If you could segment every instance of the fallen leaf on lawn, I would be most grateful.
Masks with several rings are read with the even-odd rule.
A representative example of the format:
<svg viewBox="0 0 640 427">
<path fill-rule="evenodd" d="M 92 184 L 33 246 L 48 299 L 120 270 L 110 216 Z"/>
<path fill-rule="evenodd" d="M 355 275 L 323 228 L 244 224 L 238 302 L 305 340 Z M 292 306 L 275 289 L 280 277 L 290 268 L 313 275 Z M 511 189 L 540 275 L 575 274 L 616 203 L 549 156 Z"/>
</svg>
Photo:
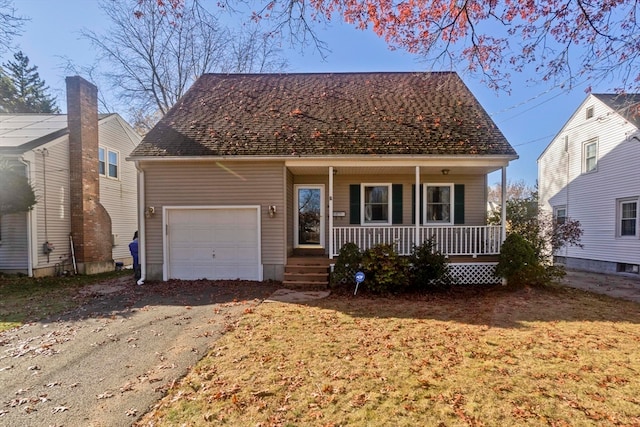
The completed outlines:
<svg viewBox="0 0 640 427">
<path fill-rule="evenodd" d="M 126 415 L 129 416 L 133 417 L 137 415 L 137 409 L 132 408 L 126 411 Z"/>
<path fill-rule="evenodd" d="M 104 399 L 110 398 L 114 396 L 112 393 L 106 392 L 98 395 L 97 396 L 97 400 Z"/>
<path fill-rule="evenodd" d="M 52 413 L 58 413 L 67 411 L 69 408 L 65 406 L 58 406 L 53 408 Z"/>
</svg>

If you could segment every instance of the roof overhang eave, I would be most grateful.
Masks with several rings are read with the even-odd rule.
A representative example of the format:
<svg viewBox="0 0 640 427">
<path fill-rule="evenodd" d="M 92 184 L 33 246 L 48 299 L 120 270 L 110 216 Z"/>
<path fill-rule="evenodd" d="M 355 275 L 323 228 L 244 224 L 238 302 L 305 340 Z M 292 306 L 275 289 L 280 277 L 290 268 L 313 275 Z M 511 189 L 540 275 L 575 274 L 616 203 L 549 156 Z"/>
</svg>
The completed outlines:
<svg viewBox="0 0 640 427">
<path fill-rule="evenodd" d="M 449 155 L 440 155 L 427 154 L 423 155 L 351 155 L 281 156 L 248 155 L 244 156 L 132 156 L 125 157 L 127 161 L 147 162 L 145 161 L 162 162 L 172 161 L 191 162 L 232 161 L 283 161 L 288 164 L 304 165 L 308 164 L 317 166 L 323 164 L 330 166 L 338 164 L 350 164 L 354 162 L 373 162 L 377 163 L 413 164 L 443 162 L 472 162 L 476 163 L 495 162 L 506 162 L 506 164 L 519 158 L 518 154 L 491 154 L 487 155 L 477 154 Z"/>
</svg>

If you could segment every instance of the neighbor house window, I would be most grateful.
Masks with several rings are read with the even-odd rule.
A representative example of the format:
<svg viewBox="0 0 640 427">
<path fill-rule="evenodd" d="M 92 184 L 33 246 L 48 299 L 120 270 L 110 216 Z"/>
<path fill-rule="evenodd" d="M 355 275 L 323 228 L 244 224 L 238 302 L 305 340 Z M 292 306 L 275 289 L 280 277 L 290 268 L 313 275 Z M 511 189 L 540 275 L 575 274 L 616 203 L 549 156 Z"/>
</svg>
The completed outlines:
<svg viewBox="0 0 640 427">
<path fill-rule="evenodd" d="M 638 212 L 638 199 L 623 199 L 618 201 L 619 236 L 637 236 Z"/>
<path fill-rule="evenodd" d="M 583 145 L 583 170 L 585 173 L 595 171 L 597 167 L 597 146 L 598 148 L 597 140 L 594 139 L 587 142 Z"/>
<path fill-rule="evenodd" d="M 99 174 L 102 175 L 106 175 L 106 171 L 105 149 L 101 147 L 99 149 L 99 156 L 98 154 L 99 160 Z"/>
<path fill-rule="evenodd" d="M 103 176 L 107 176 L 110 178 L 119 178 L 119 156 L 118 152 L 110 150 L 100 147 L 98 155 L 99 165 L 99 174 Z"/>
<path fill-rule="evenodd" d="M 438 223 L 449 224 L 453 222 L 453 184 L 427 184 L 425 187 L 426 196 L 425 223 Z"/>
<path fill-rule="evenodd" d="M 391 184 L 362 184 L 362 224 L 391 224 Z"/>
<path fill-rule="evenodd" d="M 554 215 L 555 223 L 558 224 L 563 224 L 566 222 L 567 216 L 567 211 L 566 206 L 558 206 L 554 208 Z"/>
<path fill-rule="evenodd" d="M 593 117 L 594 115 L 594 107 L 592 106 L 586 108 L 586 119 L 589 119 Z"/>
</svg>

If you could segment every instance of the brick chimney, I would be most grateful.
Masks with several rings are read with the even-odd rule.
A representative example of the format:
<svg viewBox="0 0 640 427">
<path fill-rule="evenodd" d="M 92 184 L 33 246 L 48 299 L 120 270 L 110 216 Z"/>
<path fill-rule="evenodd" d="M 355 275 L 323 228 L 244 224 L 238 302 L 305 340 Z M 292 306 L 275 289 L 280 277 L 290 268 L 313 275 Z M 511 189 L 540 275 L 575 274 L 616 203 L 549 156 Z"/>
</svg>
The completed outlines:
<svg viewBox="0 0 640 427">
<path fill-rule="evenodd" d="M 98 167 L 98 120 L 97 87 L 79 76 L 66 77 L 67 95 L 67 115 L 69 134 L 70 205 L 71 234 L 79 272 L 89 274 L 113 269 L 111 218 L 99 200 L 100 190 L 100 181 Z"/>
</svg>

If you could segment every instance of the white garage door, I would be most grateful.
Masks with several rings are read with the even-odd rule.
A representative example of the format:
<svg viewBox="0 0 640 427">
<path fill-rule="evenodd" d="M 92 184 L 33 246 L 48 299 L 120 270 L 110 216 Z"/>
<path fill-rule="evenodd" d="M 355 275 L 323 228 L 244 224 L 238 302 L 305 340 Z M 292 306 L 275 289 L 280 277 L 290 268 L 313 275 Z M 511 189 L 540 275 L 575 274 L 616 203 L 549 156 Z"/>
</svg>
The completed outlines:
<svg viewBox="0 0 640 427">
<path fill-rule="evenodd" d="M 200 209 L 185 208 L 167 210 L 168 239 L 167 244 L 168 253 L 167 266 L 168 278 L 192 280 L 199 279 L 228 279 L 261 280 L 260 238 L 259 223 L 259 208 L 225 207 Z"/>
</svg>

